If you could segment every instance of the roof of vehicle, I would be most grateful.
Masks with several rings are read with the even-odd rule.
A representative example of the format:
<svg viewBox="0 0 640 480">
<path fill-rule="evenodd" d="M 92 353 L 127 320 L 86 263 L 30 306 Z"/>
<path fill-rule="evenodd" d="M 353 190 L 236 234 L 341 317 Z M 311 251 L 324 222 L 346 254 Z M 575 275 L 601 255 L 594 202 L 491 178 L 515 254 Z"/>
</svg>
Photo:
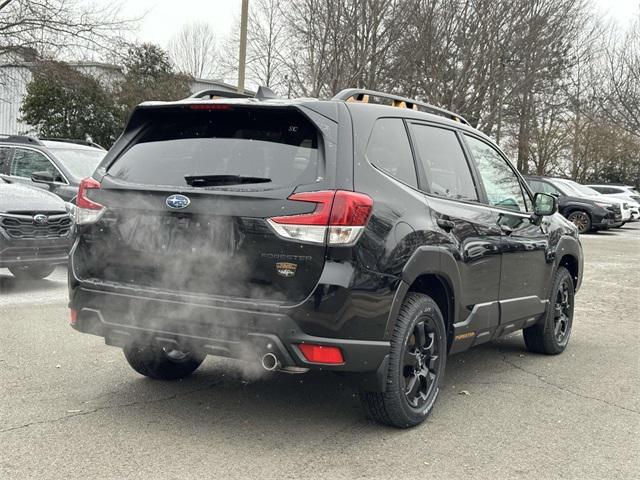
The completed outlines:
<svg viewBox="0 0 640 480">
<path fill-rule="evenodd" d="M 586 184 L 587 186 L 604 187 L 611 187 L 625 189 L 632 188 L 632 189 L 636 187 L 634 187 L 629 185 L 617 184 L 605 184 L 589 183 L 591 184 Z"/>
<path fill-rule="evenodd" d="M 548 181 L 550 180 L 567 181 L 567 180 L 572 181 L 571 179 L 568 179 L 560 177 L 554 177 L 539 175 L 531 175 L 527 174 L 522 176 L 526 179 L 546 180 Z"/>
<path fill-rule="evenodd" d="M 65 139 L 66 140 L 42 140 L 43 145 L 48 148 L 60 148 L 80 150 L 104 150 L 104 148 L 98 146 L 82 144 L 75 142 L 71 142 Z"/>
<path fill-rule="evenodd" d="M 104 150 L 104 148 L 97 144 L 87 140 L 60 138 L 43 138 L 27 135 L 0 134 L 0 143 L 9 143 L 50 148 L 88 149 L 93 150 Z"/>
</svg>

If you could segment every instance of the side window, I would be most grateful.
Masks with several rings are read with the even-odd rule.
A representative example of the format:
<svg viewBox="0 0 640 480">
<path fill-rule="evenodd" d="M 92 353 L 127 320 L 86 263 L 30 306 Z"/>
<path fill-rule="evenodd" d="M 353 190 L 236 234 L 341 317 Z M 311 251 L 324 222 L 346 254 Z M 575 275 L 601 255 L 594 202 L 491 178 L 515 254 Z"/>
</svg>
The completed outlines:
<svg viewBox="0 0 640 480">
<path fill-rule="evenodd" d="M 0 174 L 9 174 L 10 163 L 13 155 L 13 148 L 9 147 L 0 146 Z"/>
<path fill-rule="evenodd" d="M 483 182 L 488 199 L 490 205 L 516 210 L 523 212 L 527 212 L 527 205 L 520 181 L 515 173 L 504 158 L 492 147 L 476 138 L 465 135 L 466 140 L 473 156 L 477 164 L 479 172 Z"/>
<path fill-rule="evenodd" d="M 403 120 L 397 118 L 384 118 L 377 120 L 372 131 L 366 151 L 366 155 L 369 162 L 387 174 L 410 186 L 417 188 L 417 179 L 413 157 Z"/>
<path fill-rule="evenodd" d="M 47 172 L 54 176 L 57 181 L 63 181 L 59 173 L 52 163 L 41 153 L 33 150 L 16 148 L 10 170 L 10 175 L 21 177 L 30 178 L 33 173 L 38 172 Z"/>
<path fill-rule="evenodd" d="M 478 196 L 470 169 L 459 141 L 454 131 L 442 128 L 419 124 L 412 124 L 411 129 L 414 139 L 418 156 L 424 168 L 429 192 L 438 196 L 454 199 L 472 201 L 478 201 Z"/>
</svg>

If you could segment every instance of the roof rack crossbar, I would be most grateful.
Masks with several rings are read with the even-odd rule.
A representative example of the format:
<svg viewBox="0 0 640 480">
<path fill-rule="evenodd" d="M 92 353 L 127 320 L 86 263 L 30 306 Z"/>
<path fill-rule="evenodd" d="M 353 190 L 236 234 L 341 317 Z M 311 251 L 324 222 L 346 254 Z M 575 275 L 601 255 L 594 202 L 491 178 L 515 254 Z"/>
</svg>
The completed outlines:
<svg viewBox="0 0 640 480">
<path fill-rule="evenodd" d="M 226 98 L 253 98 L 253 95 L 244 94 L 217 89 L 207 89 L 199 91 L 193 94 L 187 98 L 198 99 L 203 99 Z"/>
<path fill-rule="evenodd" d="M 418 109 L 418 107 L 430 113 L 446 117 L 450 119 L 470 126 L 469 122 L 463 117 L 455 113 L 439 107 L 430 104 L 405 97 L 366 89 L 349 88 L 341 91 L 333 97 L 333 100 L 344 101 L 357 101 L 369 103 L 370 97 L 374 97 L 386 99 L 392 101 L 392 105 L 412 109 Z"/>
</svg>

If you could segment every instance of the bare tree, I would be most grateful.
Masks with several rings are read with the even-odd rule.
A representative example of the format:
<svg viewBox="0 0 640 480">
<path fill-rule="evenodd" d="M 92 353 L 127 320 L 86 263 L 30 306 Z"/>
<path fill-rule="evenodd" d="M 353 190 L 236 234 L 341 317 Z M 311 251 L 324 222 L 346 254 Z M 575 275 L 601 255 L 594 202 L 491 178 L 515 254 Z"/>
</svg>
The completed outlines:
<svg viewBox="0 0 640 480">
<path fill-rule="evenodd" d="M 290 48 L 285 58 L 296 89 L 302 94 L 314 96 L 330 96 L 346 86 L 355 86 L 373 88 L 393 88 L 395 71 L 391 60 L 397 45 L 401 41 L 412 14 L 415 0 L 328 0 L 321 2 L 310 0 L 291 2 L 284 14 L 288 25 Z"/>
<path fill-rule="evenodd" d="M 188 74 L 196 78 L 210 78 L 218 75 L 217 56 L 217 44 L 215 35 L 211 25 L 205 22 L 193 22 L 183 26 L 181 30 L 174 36 L 169 45 L 168 50 L 172 61 L 178 70 L 182 73 Z"/>
<path fill-rule="evenodd" d="M 632 134 L 640 137 L 640 14 L 637 20 L 633 23 L 622 42 L 615 42 L 615 36 L 608 46 L 605 57 L 607 79 L 609 83 L 608 90 L 602 99 L 602 106 L 609 119 Z"/>
<path fill-rule="evenodd" d="M 4 7 L 0 16 L 0 55 L 28 49 L 36 52 L 38 56 L 62 58 L 84 56 L 88 52 L 103 57 L 115 51 L 120 51 L 125 41 L 123 34 L 135 27 L 137 19 L 123 19 L 121 15 L 121 6 L 118 1 L 110 5 L 99 6 L 79 0 L 13 0 Z"/>
<path fill-rule="evenodd" d="M 267 86 L 281 93 L 288 91 L 288 76 L 289 72 L 284 59 L 288 52 L 288 44 L 291 39 L 283 18 L 282 11 L 283 7 L 291 9 L 291 4 L 286 0 L 252 0 L 249 5 L 248 31 L 247 37 L 246 78 L 248 84 Z M 223 53 L 220 64 L 225 77 L 237 78 L 239 43 L 239 28 L 235 28 L 231 36 L 226 39 L 222 48 Z"/>
</svg>

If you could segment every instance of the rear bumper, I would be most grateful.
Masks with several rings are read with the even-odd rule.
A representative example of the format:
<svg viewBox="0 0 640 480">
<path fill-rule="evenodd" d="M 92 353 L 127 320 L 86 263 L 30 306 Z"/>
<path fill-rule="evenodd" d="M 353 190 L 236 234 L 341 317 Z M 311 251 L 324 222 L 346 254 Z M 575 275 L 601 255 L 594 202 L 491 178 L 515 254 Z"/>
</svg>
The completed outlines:
<svg viewBox="0 0 640 480">
<path fill-rule="evenodd" d="M 390 345 L 387 341 L 357 340 L 320 337 L 306 334 L 287 313 L 287 309 L 272 303 L 261 305 L 237 302 L 212 305 L 203 299 L 165 299 L 120 292 L 102 290 L 90 284 L 80 284 L 71 290 L 70 307 L 78 312 L 74 328 L 79 331 L 104 337 L 107 344 L 122 347 L 139 340 L 150 340 L 173 345 L 178 349 L 185 346 L 214 355 L 259 362 L 261 355 L 268 352 L 274 353 L 283 367 L 295 367 L 357 373 L 376 373 L 384 364 Z M 308 363 L 297 346 L 302 343 L 310 343 L 341 348 L 345 362 L 341 365 Z"/>
<path fill-rule="evenodd" d="M 0 267 L 41 264 L 45 264 L 49 265 L 66 263 L 71 245 L 71 238 L 67 238 L 40 240 L 8 240 L 0 237 Z"/>
</svg>

